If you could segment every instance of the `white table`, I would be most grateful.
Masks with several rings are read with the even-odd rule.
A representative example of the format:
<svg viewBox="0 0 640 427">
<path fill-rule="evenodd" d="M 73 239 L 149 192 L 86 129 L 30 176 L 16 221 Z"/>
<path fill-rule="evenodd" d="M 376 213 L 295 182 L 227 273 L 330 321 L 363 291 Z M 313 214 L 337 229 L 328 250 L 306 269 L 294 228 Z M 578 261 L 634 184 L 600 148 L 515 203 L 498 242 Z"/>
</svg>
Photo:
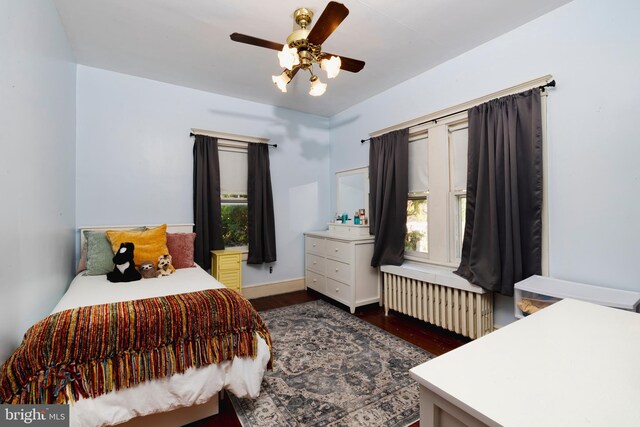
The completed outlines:
<svg viewBox="0 0 640 427">
<path fill-rule="evenodd" d="M 545 426 L 640 426 L 640 314 L 614 309 L 576 300 L 566 299 L 439 357 L 411 369 L 410 374 L 420 384 L 421 402 L 421 426 Z"/>
</svg>

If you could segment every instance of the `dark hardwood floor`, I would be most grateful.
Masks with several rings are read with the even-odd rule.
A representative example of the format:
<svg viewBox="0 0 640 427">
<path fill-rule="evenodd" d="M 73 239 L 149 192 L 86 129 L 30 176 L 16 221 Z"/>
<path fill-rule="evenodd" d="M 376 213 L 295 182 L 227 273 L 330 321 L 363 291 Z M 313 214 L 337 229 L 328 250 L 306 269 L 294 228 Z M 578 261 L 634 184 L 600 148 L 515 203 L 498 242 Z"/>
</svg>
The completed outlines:
<svg viewBox="0 0 640 427">
<path fill-rule="evenodd" d="M 388 316 L 384 316 L 384 309 L 377 304 L 372 304 L 356 309 L 355 315 L 364 320 L 417 346 L 437 356 L 456 348 L 470 341 L 468 338 L 450 332 L 402 314 L 390 311 Z M 307 290 L 255 299 L 250 301 L 257 310 L 261 311 L 322 299 L 348 312 L 348 307 L 334 301 L 312 290 Z M 219 414 L 189 425 L 189 427 L 242 427 L 228 398 L 220 399 L 220 409 Z M 416 422 L 410 427 L 416 427 L 420 424 Z"/>
</svg>

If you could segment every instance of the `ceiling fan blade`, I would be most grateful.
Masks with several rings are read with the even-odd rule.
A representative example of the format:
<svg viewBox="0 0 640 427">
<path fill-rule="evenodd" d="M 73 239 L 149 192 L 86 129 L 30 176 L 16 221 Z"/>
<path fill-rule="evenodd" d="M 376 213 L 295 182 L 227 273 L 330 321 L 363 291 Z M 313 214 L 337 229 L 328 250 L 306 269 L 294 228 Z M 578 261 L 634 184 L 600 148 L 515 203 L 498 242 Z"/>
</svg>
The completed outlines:
<svg viewBox="0 0 640 427">
<path fill-rule="evenodd" d="M 322 45 L 324 42 L 348 15 L 350 11 L 342 4 L 331 0 L 328 4 L 307 37 L 308 42 L 315 45 Z"/>
<path fill-rule="evenodd" d="M 323 53 L 322 58 L 328 58 L 331 56 L 339 56 L 341 60 L 341 69 L 347 71 L 351 72 L 356 73 L 362 70 L 365 66 L 365 62 L 363 61 L 329 53 Z"/>
<path fill-rule="evenodd" d="M 283 44 L 278 43 L 242 34 L 238 33 L 233 33 L 229 36 L 233 41 L 266 48 L 276 50 L 282 50 Z"/>
</svg>

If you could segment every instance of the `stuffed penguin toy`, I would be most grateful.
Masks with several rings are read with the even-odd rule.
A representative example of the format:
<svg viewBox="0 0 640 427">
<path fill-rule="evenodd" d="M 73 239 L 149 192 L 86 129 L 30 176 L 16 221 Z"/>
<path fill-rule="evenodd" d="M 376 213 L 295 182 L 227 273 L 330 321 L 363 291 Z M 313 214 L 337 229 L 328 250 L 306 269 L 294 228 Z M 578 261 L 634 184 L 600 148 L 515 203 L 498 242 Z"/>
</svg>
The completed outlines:
<svg viewBox="0 0 640 427">
<path fill-rule="evenodd" d="M 141 276 L 134 264 L 134 244 L 130 242 L 121 243 L 120 247 L 114 256 L 113 261 L 115 265 L 113 271 L 107 274 L 107 279 L 111 282 L 128 282 L 140 280 Z"/>
</svg>

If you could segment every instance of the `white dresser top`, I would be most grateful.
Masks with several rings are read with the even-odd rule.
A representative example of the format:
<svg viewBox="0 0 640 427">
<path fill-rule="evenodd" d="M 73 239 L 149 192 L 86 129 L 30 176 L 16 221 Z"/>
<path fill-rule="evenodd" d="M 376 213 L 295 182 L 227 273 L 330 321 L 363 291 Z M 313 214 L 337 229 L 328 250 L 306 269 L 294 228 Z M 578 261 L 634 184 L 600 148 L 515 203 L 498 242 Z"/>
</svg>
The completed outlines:
<svg viewBox="0 0 640 427">
<path fill-rule="evenodd" d="M 358 242 L 367 243 L 375 241 L 374 236 L 362 236 L 352 235 L 345 233 L 338 233 L 327 230 L 323 231 L 304 232 L 304 235 L 309 236 L 323 238 L 329 238 L 333 239 L 346 241 L 351 242 Z"/>
<path fill-rule="evenodd" d="M 443 355 L 411 369 L 411 375 L 418 383 L 458 406 L 489 425 L 516 426 L 640 426 L 640 314 L 614 309 L 576 300 L 564 299 L 551 306 Z"/>
</svg>

